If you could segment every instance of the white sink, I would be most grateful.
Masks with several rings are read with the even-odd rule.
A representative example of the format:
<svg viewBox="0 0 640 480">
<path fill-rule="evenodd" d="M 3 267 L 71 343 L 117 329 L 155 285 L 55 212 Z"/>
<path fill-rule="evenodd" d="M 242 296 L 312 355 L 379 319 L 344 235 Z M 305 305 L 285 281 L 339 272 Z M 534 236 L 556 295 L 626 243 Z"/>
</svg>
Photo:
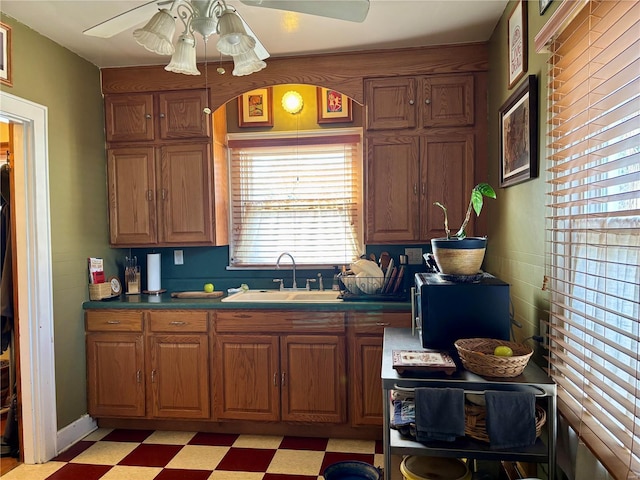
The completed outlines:
<svg viewBox="0 0 640 480">
<path fill-rule="evenodd" d="M 248 290 L 231 295 L 221 300 L 223 302 L 280 302 L 287 303 L 291 302 L 298 303 L 331 303 L 340 302 L 343 300 L 338 298 L 340 292 L 334 291 L 291 291 L 269 290 L 255 290 L 257 291 Z"/>
</svg>

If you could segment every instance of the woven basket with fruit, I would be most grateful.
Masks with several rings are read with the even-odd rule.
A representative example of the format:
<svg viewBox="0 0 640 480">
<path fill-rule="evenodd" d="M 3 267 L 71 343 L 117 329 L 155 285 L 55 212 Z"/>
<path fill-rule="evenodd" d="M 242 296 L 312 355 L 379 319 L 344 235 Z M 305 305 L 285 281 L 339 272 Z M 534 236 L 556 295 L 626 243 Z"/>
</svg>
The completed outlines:
<svg viewBox="0 0 640 480">
<path fill-rule="evenodd" d="M 485 338 L 458 339 L 454 344 L 458 352 L 464 368 L 479 375 L 493 377 L 515 377 L 521 374 L 533 353 L 533 349 L 526 345 L 514 342 Z"/>
</svg>

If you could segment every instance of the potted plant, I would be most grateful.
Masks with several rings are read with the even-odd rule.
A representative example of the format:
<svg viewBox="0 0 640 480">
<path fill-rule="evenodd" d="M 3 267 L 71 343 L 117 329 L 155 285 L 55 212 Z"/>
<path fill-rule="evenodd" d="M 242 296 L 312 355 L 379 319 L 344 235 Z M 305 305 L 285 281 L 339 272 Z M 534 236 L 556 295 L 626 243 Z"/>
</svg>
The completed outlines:
<svg viewBox="0 0 640 480">
<path fill-rule="evenodd" d="M 476 275 L 479 271 L 484 257 L 486 246 L 486 237 L 467 237 L 465 230 L 471 217 L 472 209 L 479 216 L 483 206 L 484 196 L 496 199 L 496 194 L 493 188 L 488 183 L 479 183 L 472 189 L 471 196 L 464 220 L 458 231 L 453 236 L 450 232 L 446 207 L 440 202 L 433 203 L 444 211 L 444 222 L 446 237 L 431 239 L 432 251 L 439 269 L 442 274 L 467 276 Z"/>
</svg>

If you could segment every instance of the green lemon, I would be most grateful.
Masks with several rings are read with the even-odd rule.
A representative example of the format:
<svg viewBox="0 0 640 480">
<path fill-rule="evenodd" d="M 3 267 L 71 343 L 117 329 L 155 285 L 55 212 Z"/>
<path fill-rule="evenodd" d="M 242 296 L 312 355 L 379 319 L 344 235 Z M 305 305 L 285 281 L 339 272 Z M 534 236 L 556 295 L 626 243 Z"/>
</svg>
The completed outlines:
<svg viewBox="0 0 640 480">
<path fill-rule="evenodd" d="M 511 348 L 507 346 L 497 346 L 494 350 L 494 356 L 510 357 L 514 354 Z"/>
<path fill-rule="evenodd" d="M 210 293 L 214 291 L 214 286 L 212 283 L 208 283 L 204 285 L 204 291 L 208 293 Z"/>
</svg>

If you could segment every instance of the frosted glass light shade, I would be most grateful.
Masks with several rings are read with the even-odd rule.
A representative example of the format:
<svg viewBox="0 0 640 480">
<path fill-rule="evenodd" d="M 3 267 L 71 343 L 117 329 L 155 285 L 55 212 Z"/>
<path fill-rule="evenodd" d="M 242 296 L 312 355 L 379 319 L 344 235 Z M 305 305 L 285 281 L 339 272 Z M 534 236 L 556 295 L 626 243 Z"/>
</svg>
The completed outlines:
<svg viewBox="0 0 640 480">
<path fill-rule="evenodd" d="M 218 32 L 220 36 L 216 46 L 222 54 L 235 56 L 245 53 L 255 48 L 256 40 L 247 34 L 241 19 L 233 10 L 226 10 L 220 17 L 218 21 Z"/>
<path fill-rule="evenodd" d="M 167 9 L 162 9 L 157 12 L 143 28 L 134 30 L 133 35 L 137 42 L 148 50 L 161 55 L 172 55 L 175 49 L 171 42 L 175 31 L 175 21 L 173 17 Z"/>
<path fill-rule="evenodd" d="M 285 111 L 291 114 L 297 114 L 302 110 L 303 106 L 303 98 L 298 92 L 294 91 L 288 91 L 283 95 L 282 100 L 282 105 Z"/>
<path fill-rule="evenodd" d="M 170 62 L 164 69 L 168 71 L 189 75 L 199 75 L 202 73 L 197 69 L 196 60 L 195 38 L 184 34 L 179 37 L 175 48 L 175 52 L 172 57 Z"/>
<path fill-rule="evenodd" d="M 266 67 L 266 63 L 258 58 L 258 57 L 253 49 L 245 53 L 233 56 L 234 64 L 234 68 L 232 74 L 235 76 L 243 76 L 260 71 Z"/>
</svg>

